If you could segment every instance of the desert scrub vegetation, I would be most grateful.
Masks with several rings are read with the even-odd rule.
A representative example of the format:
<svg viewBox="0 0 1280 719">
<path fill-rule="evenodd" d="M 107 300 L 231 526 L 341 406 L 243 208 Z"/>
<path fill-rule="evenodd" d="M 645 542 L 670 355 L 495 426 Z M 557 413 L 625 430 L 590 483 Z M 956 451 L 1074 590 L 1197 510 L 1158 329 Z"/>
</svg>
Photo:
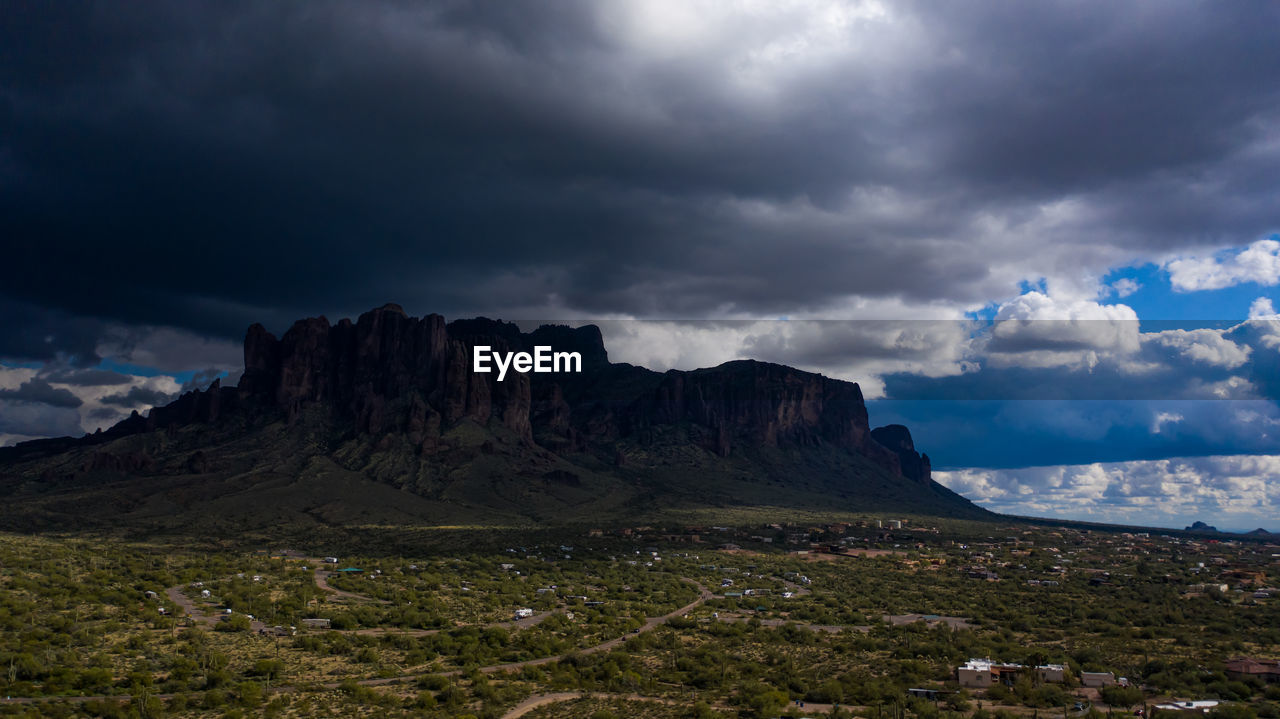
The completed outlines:
<svg viewBox="0 0 1280 719">
<path fill-rule="evenodd" d="M 1226 672 L 1231 657 L 1280 658 L 1280 605 L 1251 590 L 1275 579 L 1276 560 L 1258 546 L 1037 528 L 964 526 L 943 532 L 758 527 L 725 530 L 739 549 L 637 538 L 562 536 L 531 545 L 413 554 L 356 548 L 336 566 L 308 557 L 235 549 L 195 549 L 97 538 L 0 535 L 0 697 L 0 716 L 286 716 L 499 717 L 522 701 L 550 693 L 578 697 L 539 706 L 525 716 L 859 716 L 865 719 L 994 719 L 1062 716 L 1083 719 L 1171 700 L 1216 699 L 1215 719 L 1280 719 L 1280 686 Z M 987 689 L 959 686 L 955 668 L 973 656 L 1027 665 L 1063 664 L 1065 680 L 1047 683 L 1028 671 Z M 1099 690 L 1080 686 L 1082 672 L 1110 672 L 1130 685 Z M 936 702 L 908 695 L 909 688 L 939 691 Z M 818 550 L 833 545 L 861 550 L 842 555 Z"/>
</svg>

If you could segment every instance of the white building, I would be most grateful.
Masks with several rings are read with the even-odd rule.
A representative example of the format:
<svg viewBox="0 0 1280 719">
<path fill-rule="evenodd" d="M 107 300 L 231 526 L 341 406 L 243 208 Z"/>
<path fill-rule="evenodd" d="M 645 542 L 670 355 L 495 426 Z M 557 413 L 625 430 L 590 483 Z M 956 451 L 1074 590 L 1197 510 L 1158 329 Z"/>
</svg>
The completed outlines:
<svg viewBox="0 0 1280 719">
<path fill-rule="evenodd" d="M 1156 705 L 1154 708 L 1167 711 L 1199 711 L 1203 713 L 1207 713 L 1212 709 L 1217 707 L 1219 702 L 1215 700 L 1204 700 L 1202 701 L 1181 701 L 1172 703 Z"/>
<path fill-rule="evenodd" d="M 1112 685 L 1116 683 L 1114 674 L 1111 672 L 1085 672 L 1081 671 L 1081 682 L 1083 686 L 1097 688 Z"/>
<path fill-rule="evenodd" d="M 1013 663 L 1005 663 L 993 662 L 988 659 L 971 658 L 966 664 L 956 668 L 957 679 L 961 686 L 972 688 L 987 688 L 999 683 L 1012 683 L 1020 673 L 1026 669 L 1024 665 Z M 1052 683 L 1059 683 L 1065 680 L 1065 666 L 1058 664 L 1047 664 L 1034 667 L 1041 681 Z"/>
</svg>

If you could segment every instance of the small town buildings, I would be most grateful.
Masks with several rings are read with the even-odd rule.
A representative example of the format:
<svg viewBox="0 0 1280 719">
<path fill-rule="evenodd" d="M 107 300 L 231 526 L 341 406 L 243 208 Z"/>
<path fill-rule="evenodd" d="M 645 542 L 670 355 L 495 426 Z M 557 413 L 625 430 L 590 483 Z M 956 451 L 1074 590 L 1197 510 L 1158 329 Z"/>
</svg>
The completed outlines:
<svg viewBox="0 0 1280 719">
<path fill-rule="evenodd" d="M 1024 665 L 1013 663 L 1005 663 L 993 662 L 987 659 L 970 659 L 968 663 L 957 668 L 956 673 L 958 682 L 964 687 L 977 688 L 987 688 L 999 683 L 1012 684 L 1020 673 L 1027 669 Z M 1047 664 L 1034 667 L 1041 681 L 1052 683 L 1059 683 L 1065 680 L 1065 666 L 1058 664 Z"/>
<path fill-rule="evenodd" d="M 1219 702 L 1215 700 L 1204 700 L 1202 701 L 1181 701 L 1157 705 L 1153 708 L 1165 711 L 1194 712 L 1207 713 L 1212 709 L 1217 707 Z"/>
<path fill-rule="evenodd" d="M 982 659 L 970 659 L 968 663 L 957 668 L 957 679 L 961 686 L 973 688 L 986 688 L 1007 680 L 1011 683 L 1016 674 L 1022 669 L 1021 665 L 995 663 Z"/>
<path fill-rule="evenodd" d="M 1225 593 L 1229 591 L 1229 586 L 1226 584 L 1217 584 L 1211 583 L 1209 584 L 1199 584 L 1189 585 L 1187 589 L 1187 593 L 1198 594 L 1203 593 L 1211 589 L 1217 590 L 1218 592 Z"/>
<path fill-rule="evenodd" d="M 1042 681 L 1048 683 L 1060 683 L 1064 681 L 1065 677 L 1065 669 L 1064 665 L 1054 664 L 1036 666 L 1037 673 Z"/>
<path fill-rule="evenodd" d="M 1230 679 L 1241 680 L 1249 678 L 1255 678 L 1267 683 L 1280 682 L 1280 662 L 1274 661 L 1262 661 L 1240 656 L 1225 663 L 1225 672 Z"/>
<path fill-rule="evenodd" d="M 1110 672 L 1089 672 L 1081 671 L 1081 682 L 1084 687 L 1098 688 L 1115 684 L 1116 682 L 1114 673 Z"/>
</svg>

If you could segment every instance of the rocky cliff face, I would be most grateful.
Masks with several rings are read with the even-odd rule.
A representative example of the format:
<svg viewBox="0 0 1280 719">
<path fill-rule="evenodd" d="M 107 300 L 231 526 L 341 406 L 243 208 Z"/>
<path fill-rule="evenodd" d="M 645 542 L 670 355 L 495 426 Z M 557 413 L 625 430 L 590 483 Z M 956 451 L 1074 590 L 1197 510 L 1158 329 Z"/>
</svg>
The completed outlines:
<svg viewBox="0 0 1280 719">
<path fill-rule="evenodd" d="M 345 320 L 331 326 L 324 317 L 298 321 L 278 341 L 257 324 L 249 329 L 245 343 L 245 374 L 239 389 L 240 401 L 267 402 L 293 418 L 306 404 L 325 404 L 354 422 L 355 431 L 372 435 L 402 431 L 428 450 L 444 429 L 464 420 L 501 425 L 529 443 L 535 434 L 561 437 L 567 449 L 580 450 L 594 442 L 640 436 L 661 425 L 692 425 L 705 448 L 724 457 L 745 446 L 796 447 L 831 444 L 865 456 L 894 473 L 928 482 L 927 460 L 915 455 L 908 432 L 904 443 L 896 433 L 879 443 L 871 432 L 859 385 L 768 363 L 741 360 L 710 369 L 659 374 L 626 365 L 611 365 L 598 327 L 545 326 L 526 334 L 513 324 L 483 319 L 456 321 L 447 325 L 438 314 L 414 319 L 392 304 L 364 314 L 355 323 Z M 512 372 L 500 383 L 495 375 L 471 372 L 471 352 L 475 345 L 488 345 L 496 351 L 531 351 L 537 344 L 582 354 L 583 374 L 525 375 Z"/>
<path fill-rule="evenodd" d="M 747 360 L 731 362 L 715 368 L 687 372 L 669 371 L 658 388 L 635 404 L 630 417 L 634 427 L 687 422 L 711 429 L 708 449 L 727 457 L 737 443 L 771 447 L 794 447 L 832 444 L 866 456 L 896 473 L 899 469 L 896 456 L 870 439 L 867 413 L 859 385 L 783 366 Z"/>
<path fill-rule="evenodd" d="M 482 318 L 447 323 L 437 314 L 415 319 L 391 304 L 362 314 L 355 322 L 345 319 L 333 325 L 324 317 L 299 320 L 278 339 L 257 323 L 247 330 L 244 346 L 245 371 L 238 387 L 189 392 L 169 405 L 130 418 L 87 443 L 164 428 L 217 421 L 228 415 L 260 417 L 271 412 L 290 423 L 313 411 L 327 412 L 354 435 L 377 439 L 394 434 L 406 436 L 422 456 L 434 453 L 445 431 L 465 421 L 505 432 L 519 442 L 563 453 L 597 450 L 600 456 L 616 457 L 610 444 L 622 439 L 644 444 L 667 429 L 678 429 L 692 442 L 724 458 L 752 448 L 836 447 L 866 458 L 890 472 L 928 485 L 930 479 L 928 458 L 916 453 L 907 429 L 896 424 L 872 431 L 859 385 L 779 365 L 752 361 L 733 361 L 715 368 L 661 373 L 610 361 L 598 327 L 545 326 L 525 334 L 516 325 Z M 531 351 L 537 344 L 582 354 L 583 372 L 579 374 L 522 374 L 509 371 L 504 379 L 472 371 L 472 347 L 486 344 L 498 352 Z"/>
<path fill-rule="evenodd" d="M 871 437 L 875 442 L 891 451 L 897 456 L 902 476 L 927 485 L 931 482 L 931 465 L 928 455 L 916 452 L 909 429 L 903 425 L 893 424 L 871 430 Z"/>
<path fill-rule="evenodd" d="M 428 447 L 441 428 L 468 419 L 484 425 L 494 420 L 524 440 L 531 441 L 529 380 L 526 375 L 511 373 L 500 383 L 495 376 L 471 372 L 472 344 L 489 344 L 499 351 L 508 351 L 520 332 L 512 325 L 488 322 L 488 332 L 449 331 L 441 315 L 411 318 L 397 305 L 388 305 L 361 315 L 355 323 L 345 319 L 332 326 L 324 316 L 298 321 L 278 340 L 259 325 L 250 326 L 245 343 L 245 373 L 239 387 L 239 401 L 275 406 L 293 420 L 307 405 L 320 405 L 353 422 L 356 433 L 376 435 L 404 431 Z"/>
</svg>

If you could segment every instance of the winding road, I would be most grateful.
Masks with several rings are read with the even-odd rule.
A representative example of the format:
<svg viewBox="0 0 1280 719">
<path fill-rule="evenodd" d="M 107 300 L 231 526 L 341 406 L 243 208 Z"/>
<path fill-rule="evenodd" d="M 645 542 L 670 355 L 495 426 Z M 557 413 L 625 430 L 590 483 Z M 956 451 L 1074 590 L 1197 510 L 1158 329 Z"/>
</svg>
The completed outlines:
<svg viewBox="0 0 1280 719">
<path fill-rule="evenodd" d="M 183 593 L 184 585 L 178 585 L 164 589 L 169 600 L 176 604 L 197 624 L 203 624 L 208 627 L 212 627 L 219 623 L 224 615 L 217 614 L 213 615 L 206 614 L 203 609 Z M 250 620 L 250 631 L 256 633 L 267 627 L 264 623 L 255 619 Z"/>
<path fill-rule="evenodd" d="M 314 582 L 318 588 L 339 598 L 348 599 L 353 601 L 380 604 L 392 604 L 387 600 L 377 599 L 335 588 L 328 584 L 327 579 L 332 573 L 318 568 L 314 573 Z"/>
<path fill-rule="evenodd" d="M 688 700 L 649 696 L 637 694 L 615 694 L 599 692 L 562 692 L 534 695 L 524 700 L 502 715 L 501 719 L 517 719 L 545 705 L 585 698 L 592 698 L 608 700 L 614 700 L 619 699 L 627 701 L 656 703 L 671 706 L 689 706 Z M 730 706 L 715 704 L 714 708 L 729 710 Z"/>
<path fill-rule="evenodd" d="M 592 654 L 608 651 L 620 645 L 629 638 L 656 629 L 676 617 L 688 613 L 715 596 L 708 588 L 693 579 L 683 577 L 679 578 L 698 589 L 698 597 L 686 605 L 660 616 L 647 618 L 642 626 L 630 633 L 583 649 L 547 657 L 482 667 L 478 670 L 486 674 L 519 670 L 525 667 L 544 665 L 562 660 L 573 654 Z M 219 617 L 207 615 L 196 603 L 182 593 L 183 584 L 165 589 L 165 594 L 197 623 L 211 626 L 219 621 Z M 121 695 L 99 695 L 91 696 L 3 698 L 0 703 L 27 704 L 44 701 L 69 701 L 79 703 L 97 700 L 109 700 L 128 701 L 132 697 Z M 427 674 L 443 676 L 456 676 L 462 674 L 462 669 L 440 672 L 421 672 L 384 678 L 359 680 L 358 684 L 366 686 L 381 686 L 411 681 Z M 485 626 L 517 626 L 522 628 L 535 625 L 552 612 L 545 612 L 540 616 L 536 615 L 525 619 Z M 356 601 L 370 600 L 370 598 L 331 588 L 317 576 L 317 586 L 324 590 L 345 595 Z M 673 700 L 636 696 L 637 700 L 668 702 Z M 319 685 L 330 689 L 339 687 L 339 681 Z M 287 686 L 271 690 L 275 692 L 292 691 Z M 563 699 L 549 700 L 544 704 L 573 698 L 579 695 L 571 695 Z M 254 622 L 256 631 L 264 626 L 261 622 Z M 521 713 L 530 711 L 541 703 L 523 709 Z M 157 694 L 157 698 L 165 699 L 173 695 Z M 424 633 L 441 630 L 417 630 Z M 605 696 L 627 696 L 623 695 L 600 695 Z"/>
<path fill-rule="evenodd" d="M 572 654 L 587 655 L 610 650 L 620 645 L 629 638 L 652 630 L 666 623 L 675 617 L 684 615 L 696 608 L 714 596 L 705 586 L 694 580 L 682 577 L 681 580 L 694 586 L 699 590 L 698 598 L 686 605 L 661 616 L 648 618 L 641 627 L 628 634 L 583 649 L 546 657 L 494 665 L 479 668 L 480 672 L 487 674 L 505 671 L 513 671 L 563 660 Z M 426 674 L 436 674 L 440 676 L 456 676 L 462 674 L 462 670 L 452 670 L 441 672 L 422 672 L 384 678 L 363 680 L 356 683 L 368 686 L 386 685 L 415 679 Z M 334 688 L 339 684 L 333 683 Z"/>
</svg>

